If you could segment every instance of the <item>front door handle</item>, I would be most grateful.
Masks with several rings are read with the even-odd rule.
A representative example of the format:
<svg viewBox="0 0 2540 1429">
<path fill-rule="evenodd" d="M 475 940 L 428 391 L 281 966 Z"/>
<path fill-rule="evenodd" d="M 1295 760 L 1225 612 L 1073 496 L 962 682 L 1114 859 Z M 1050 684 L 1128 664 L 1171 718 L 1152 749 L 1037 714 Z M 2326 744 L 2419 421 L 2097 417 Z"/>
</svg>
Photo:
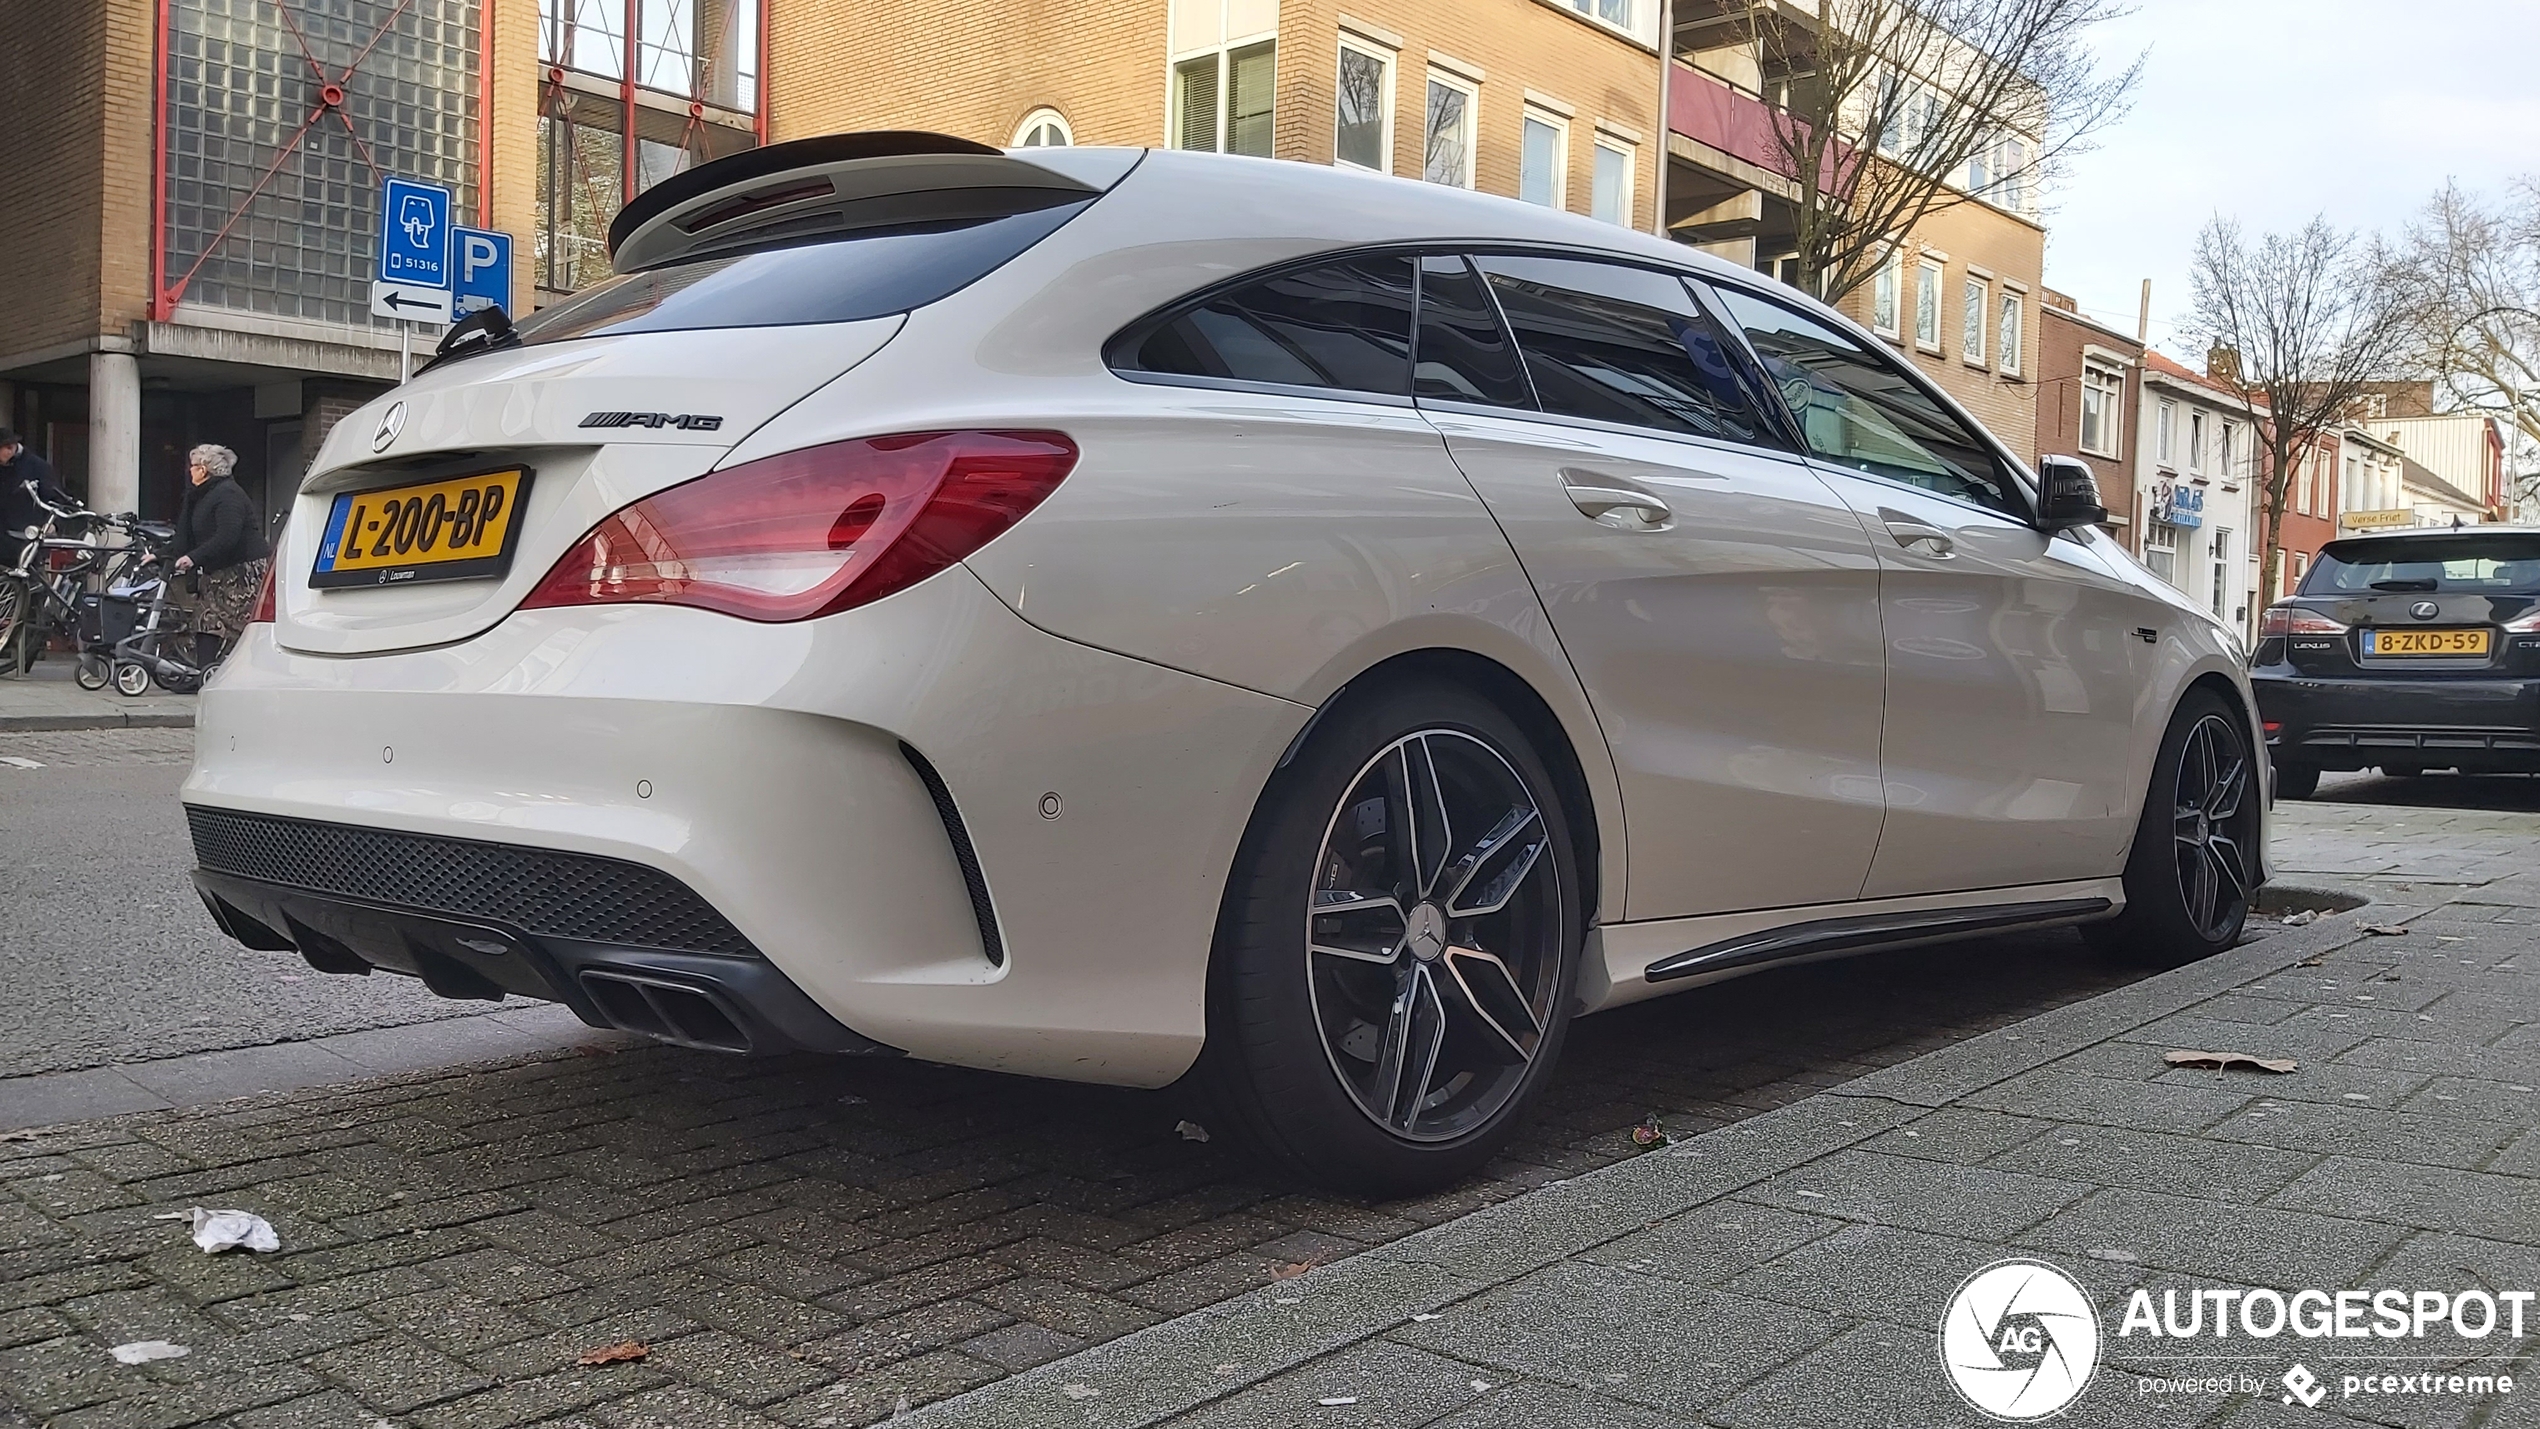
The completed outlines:
<svg viewBox="0 0 2540 1429">
<path fill-rule="evenodd" d="M 1886 529 L 1899 545 L 1923 555 L 1939 559 L 1950 559 L 1954 550 L 1954 538 L 1945 530 L 1898 512 L 1882 510 L 1880 514 Z"/>
<path fill-rule="evenodd" d="M 1602 524 L 1634 529 L 1649 529 L 1672 520 L 1672 508 L 1658 495 L 1625 480 L 1584 470 L 1563 470 L 1560 475 L 1565 494 L 1584 515 Z"/>
</svg>

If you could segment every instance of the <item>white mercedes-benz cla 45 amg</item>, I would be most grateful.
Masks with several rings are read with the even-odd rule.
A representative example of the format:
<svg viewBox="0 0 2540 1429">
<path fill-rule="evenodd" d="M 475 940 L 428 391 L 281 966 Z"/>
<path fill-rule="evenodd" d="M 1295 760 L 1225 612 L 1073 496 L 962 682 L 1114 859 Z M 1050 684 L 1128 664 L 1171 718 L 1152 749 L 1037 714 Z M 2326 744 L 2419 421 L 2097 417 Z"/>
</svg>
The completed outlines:
<svg viewBox="0 0 2540 1429">
<path fill-rule="evenodd" d="M 230 936 L 337 973 L 400 972 L 451 998 L 552 998 L 591 1022 L 700 1048 L 896 1055 L 1087 1082 L 1200 1088 L 1211 1120 L 1298 1176 L 1381 1193 L 1436 1185 L 1472 1170 L 1511 1133 L 1580 1014 L 1786 962 L 2059 923 L 2138 956 L 2177 962 L 2233 943 L 2263 871 L 2263 748 L 2234 636 L 2121 553 L 2086 465 L 2050 457 L 2034 473 L 1876 338 L 1787 288 L 1671 243 L 1506 199 L 1303 164 L 1127 149 L 998 149 L 892 132 L 803 139 L 711 163 L 651 187 L 611 227 L 614 277 L 519 321 L 471 318 L 415 379 L 336 424 L 294 501 L 268 606 L 204 696 L 187 803 L 202 895 Z"/>
</svg>

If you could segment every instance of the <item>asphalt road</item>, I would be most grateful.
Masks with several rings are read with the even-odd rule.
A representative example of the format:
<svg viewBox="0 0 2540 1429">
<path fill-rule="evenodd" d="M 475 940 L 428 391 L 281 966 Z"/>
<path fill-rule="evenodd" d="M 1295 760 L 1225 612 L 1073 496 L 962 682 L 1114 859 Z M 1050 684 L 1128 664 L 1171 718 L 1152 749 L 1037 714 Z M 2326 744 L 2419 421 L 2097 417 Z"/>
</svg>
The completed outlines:
<svg viewBox="0 0 2540 1429">
<path fill-rule="evenodd" d="M 446 1002 L 399 978 L 321 977 L 292 954 L 249 952 L 219 934 L 187 881 L 193 863 L 176 794 L 191 757 L 192 731 L 140 729 L 67 733 L 0 733 L 0 1077 L 137 1061 L 484 1012 L 488 1005 Z"/>
</svg>

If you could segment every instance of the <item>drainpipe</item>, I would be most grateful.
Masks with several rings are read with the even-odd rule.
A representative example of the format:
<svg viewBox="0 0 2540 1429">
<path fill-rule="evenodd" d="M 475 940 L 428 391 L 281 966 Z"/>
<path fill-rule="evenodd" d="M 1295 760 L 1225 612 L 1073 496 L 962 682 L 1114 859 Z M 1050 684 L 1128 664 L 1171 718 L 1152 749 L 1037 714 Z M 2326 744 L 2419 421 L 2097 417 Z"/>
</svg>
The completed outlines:
<svg viewBox="0 0 2540 1429">
<path fill-rule="evenodd" d="M 1666 219 L 1668 180 L 1671 165 L 1671 97 L 1673 58 L 1673 0 L 1659 0 L 1660 11 L 1658 111 L 1656 129 L 1656 153 L 1653 202 L 1653 234 L 1662 239 L 1669 237 Z"/>
</svg>

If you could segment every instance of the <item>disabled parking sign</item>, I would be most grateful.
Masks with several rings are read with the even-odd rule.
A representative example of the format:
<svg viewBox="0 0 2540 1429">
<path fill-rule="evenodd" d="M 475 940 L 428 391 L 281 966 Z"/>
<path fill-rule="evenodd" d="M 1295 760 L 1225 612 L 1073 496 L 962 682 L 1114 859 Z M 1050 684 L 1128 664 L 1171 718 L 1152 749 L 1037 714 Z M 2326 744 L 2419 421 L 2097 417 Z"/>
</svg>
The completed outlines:
<svg viewBox="0 0 2540 1429">
<path fill-rule="evenodd" d="M 451 193 L 446 187 L 391 177 L 383 182 L 377 273 L 379 282 L 448 290 L 452 286 L 449 261 Z"/>
</svg>

